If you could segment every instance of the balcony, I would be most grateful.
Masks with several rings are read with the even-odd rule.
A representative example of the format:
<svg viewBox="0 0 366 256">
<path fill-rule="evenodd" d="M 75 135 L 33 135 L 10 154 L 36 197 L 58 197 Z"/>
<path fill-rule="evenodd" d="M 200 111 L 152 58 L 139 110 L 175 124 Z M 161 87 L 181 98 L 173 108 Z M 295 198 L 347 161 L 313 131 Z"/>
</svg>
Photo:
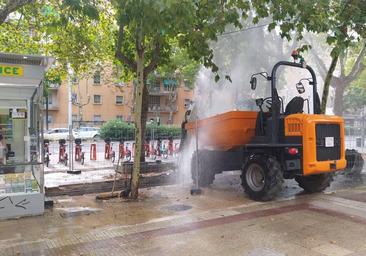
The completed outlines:
<svg viewBox="0 0 366 256">
<path fill-rule="evenodd" d="M 177 89 L 175 88 L 172 89 L 163 87 L 151 87 L 147 90 L 149 90 L 149 95 L 156 96 L 161 96 L 173 94 L 177 92 Z"/>
<path fill-rule="evenodd" d="M 154 95 L 158 96 L 165 95 L 169 95 L 173 93 L 176 93 L 177 91 L 178 84 L 176 79 L 171 79 L 165 78 L 162 80 L 162 84 L 158 83 L 151 83 L 153 84 L 148 83 L 148 86 L 149 94 L 154 96 Z"/>
<path fill-rule="evenodd" d="M 172 112 L 174 113 L 178 111 L 178 106 L 176 105 L 170 107 L 165 105 L 165 106 L 150 105 L 148 108 L 148 112 L 153 113 L 168 113 Z"/>
</svg>

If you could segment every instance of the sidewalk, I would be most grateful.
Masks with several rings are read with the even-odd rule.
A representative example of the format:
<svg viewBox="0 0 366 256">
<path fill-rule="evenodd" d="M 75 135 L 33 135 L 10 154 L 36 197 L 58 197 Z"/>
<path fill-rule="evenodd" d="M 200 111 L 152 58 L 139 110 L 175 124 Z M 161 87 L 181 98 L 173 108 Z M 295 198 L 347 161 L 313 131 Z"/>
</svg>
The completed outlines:
<svg viewBox="0 0 366 256">
<path fill-rule="evenodd" d="M 71 197 L 57 197 L 55 207 L 47 211 L 44 216 L 26 218 L 0 222 L 0 255 L 238 255 L 261 256 L 303 255 L 320 256 L 324 255 L 345 256 L 366 255 L 366 187 L 361 181 L 349 188 L 350 183 L 338 185 L 324 193 L 305 195 L 290 182 L 278 201 L 263 203 L 251 201 L 243 193 L 240 187 L 237 175 L 228 174 L 220 176 L 210 188 L 205 189 L 202 195 L 192 197 L 189 193 L 190 185 L 174 185 L 141 190 L 139 202 L 127 202 L 119 198 L 107 201 L 95 201 L 94 195 Z"/>
</svg>

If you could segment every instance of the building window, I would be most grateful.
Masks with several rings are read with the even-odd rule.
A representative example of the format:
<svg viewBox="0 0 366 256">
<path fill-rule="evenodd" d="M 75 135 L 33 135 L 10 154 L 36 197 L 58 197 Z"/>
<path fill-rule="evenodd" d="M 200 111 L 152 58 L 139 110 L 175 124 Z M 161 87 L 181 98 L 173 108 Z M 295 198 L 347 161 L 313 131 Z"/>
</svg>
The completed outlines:
<svg viewBox="0 0 366 256">
<path fill-rule="evenodd" d="M 96 122 L 101 122 L 102 120 L 101 115 L 94 115 L 93 117 L 93 121 Z"/>
<path fill-rule="evenodd" d="M 160 96 L 149 96 L 149 109 L 152 110 L 159 110 L 160 108 Z"/>
<path fill-rule="evenodd" d="M 123 96 L 116 96 L 116 102 L 114 102 L 118 105 L 122 105 L 123 103 Z"/>
<path fill-rule="evenodd" d="M 53 103 L 52 99 L 53 100 L 52 94 L 48 94 L 48 105 L 52 105 Z"/>
<path fill-rule="evenodd" d="M 73 114 L 72 117 L 72 121 L 78 121 L 78 116 Z"/>
<path fill-rule="evenodd" d="M 101 104 L 102 102 L 102 101 L 101 97 L 102 99 L 101 95 L 93 95 L 93 98 L 94 104 Z"/>
<path fill-rule="evenodd" d="M 118 120 L 123 121 L 123 115 L 117 115 L 116 118 Z"/>
<path fill-rule="evenodd" d="M 184 106 L 185 108 L 189 108 L 191 104 L 191 100 L 189 99 L 185 99 L 184 104 Z"/>
<path fill-rule="evenodd" d="M 101 83 L 101 72 L 99 71 L 95 71 L 93 78 L 94 84 L 95 85 L 100 85 Z"/>
</svg>

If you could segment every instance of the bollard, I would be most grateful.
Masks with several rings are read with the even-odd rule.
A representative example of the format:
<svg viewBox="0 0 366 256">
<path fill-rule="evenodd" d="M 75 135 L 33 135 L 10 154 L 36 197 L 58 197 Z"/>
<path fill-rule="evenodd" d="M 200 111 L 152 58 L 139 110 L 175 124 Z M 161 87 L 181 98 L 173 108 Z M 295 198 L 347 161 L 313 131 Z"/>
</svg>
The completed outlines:
<svg viewBox="0 0 366 256">
<path fill-rule="evenodd" d="M 145 153 L 145 157 L 150 157 L 150 140 L 148 137 L 145 141 L 144 148 Z"/>
<path fill-rule="evenodd" d="M 63 161 L 63 157 L 66 151 L 65 145 L 66 141 L 67 140 L 61 139 L 59 141 L 59 163 Z"/>
<path fill-rule="evenodd" d="M 97 160 L 97 155 L 96 144 L 91 144 L 90 147 L 90 160 Z"/>
<path fill-rule="evenodd" d="M 111 145 L 108 143 L 106 143 L 105 146 L 105 153 L 104 158 L 106 159 L 110 159 L 111 153 L 110 155 L 111 151 Z"/>
<path fill-rule="evenodd" d="M 125 154 L 124 149 L 124 142 L 121 141 L 119 145 L 119 158 L 123 159 Z"/>
<path fill-rule="evenodd" d="M 75 161 L 81 161 L 81 150 L 82 152 L 81 143 L 81 139 L 75 139 Z"/>
</svg>

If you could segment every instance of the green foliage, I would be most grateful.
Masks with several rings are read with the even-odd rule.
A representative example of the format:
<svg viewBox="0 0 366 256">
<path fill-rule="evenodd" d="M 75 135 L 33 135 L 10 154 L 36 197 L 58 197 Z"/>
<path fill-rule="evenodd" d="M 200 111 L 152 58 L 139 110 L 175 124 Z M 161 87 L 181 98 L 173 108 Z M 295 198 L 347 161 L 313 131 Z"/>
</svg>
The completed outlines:
<svg viewBox="0 0 366 256">
<path fill-rule="evenodd" d="M 113 140 L 134 140 L 135 129 L 133 124 L 129 123 L 119 120 L 112 120 L 102 125 L 100 132 L 102 138 L 110 138 Z M 173 126 L 159 125 L 161 126 L 151 125 L 147 125 L 145 133 L 147 138 L 152 138 L 152 131 L 154 131 L 154 138 L 157 139 L 157 138 L 166 139 L 170 137 L 176 138 L 180 138 L 181 129 L 179 127 Z"/>
<path fill-rule="evenodd" d="M 178 47 L 175 43 L 172 50 L 172 55 L 168 63 L 162 65 L 157 68 L 157 73 L 162 77 L 171 77 L 173 76 L 181 80 L 187 81 L 188 87 L 193 88 L 194 81 L 199 70 L 200 66 L 199 62 L 190 59 L 186 50 Z"/>
<path fill-rule="evenodd" d="M 205 66 L 211 68 L 214 73 L 218 76 L 217 67 L 213 61 L 213 53 L 209 45 L 210 40 L 217 40 L 217 35 L 225 31 L 226 26 L 231 24 L 237 27 L 241 27 L 240 19 L 246 16 L 246 12 L 250 9 L 249 1 L 242 0 L 224 1 L 218 3 L 217 1 L 203 1 L 155 0 L 141 0 L 135 1 L 129 0 L 117 1 L 112 1 L 117 11 L 118 22 L 122 29 L 119 34 L 122 41 L 117 51 L 121 51 L 125 58 L 118 58 L 132 73 L 136 72 L 134 63 L 140 50 L 144 51 L 145 59 L 146 75 L 158 67 L 168 63 L 175 50 L 171 43 L 173 40 L 177 42 L 179 48 L 184 49 L 189 58 L 195 61 L 200 62 Z M 142 37 L 142 48 L 136 48 L 136 38 L 141 32 Z"/>
<path fill-rule="evenodd" d="M 346 111 L 347 112 L 354 114 L 358 114 L 363 110 L 363 106 L 365 106 L 366 104 L 366 87 L 363 83 L 363 85 L 358 85 L 352 86 L 348 89 L 344 98 L 344 103 Z"/>
<path fill-rule="evenodd" d="M 346 90 L 344 98 L 344 108 L 346 112 L 354 114 L 359 114 L 363 109 L 366 104 L 366 71 L 365 71 L 361 73 L 361 74 Z"/>
<path fill-rule="evenodd" d="M 323 0 L 319 1 L 315 0 L 304 1 L 292 0 L 253 0 L 252 4 L 257 13 L 254 22 L 258 22 L 260 18 L 272 16 L 273 22 L 268 29 L 274 29 L 277 25 L 280 30 L 281 36 L 290 39 L 295 36 L 301 40 L 304 32 L 324 33 L 327 35 L 326 42 L 333 47 L 330 53 L 332 61 L 327 73 L 324 83 L 321 107 L 322 113 L 325 113 L 331 79 L 340 55 L 355 41 L 366 37 L 366 9 L 364 0 Z"/>
<path fill-rule="evenodd" d="M 113 51 L 113 34 L 110 28 L 113 26 L 113 22 L 105 10 L 109 8 L 107 2 L 100 0 L 95 1 L 81 0 L 66 0 L 62 1 L 54 0 L 38 0 L 34 4 L 25 6 L 18 11 L 6 22 L 0 27 L 0 51 L 24 54 L 35 54 L 52 56 L 56 58 L 56 63 L 53 68 L 53 74 L 64 79 L 66 74 L 66 63 L 70 63 L 75 72 L 78 76 L 85 73 L 95 66 L 96 61 L 102 61 L 108 58 L 110 59 Z"/>
<path fill-rule="evenodd" d="M 274 22 L 269 25 L 268 29 L 271 30 L 278 26 L 281 32 L 281 36 L 290 39 L 294 36 L 293 32 L 296 32 L 296 36 L 301 40 L 303 32 L 326 33 L 327 37 L 326 42 L 334 47 L 332 56 L 336 55 L 338 51 L 345 49 L 354 41 L 366 37 L 366 14 L 365 1 L 361 0 L 324 0 L 318 1 L 312 0 L 308 1 L 286 0 L 279 0 L 275 1 L 267 0 L 255 0 L 251 2 L 256 12 L 256 16 L 253 21 L 258 22 L 260 18 L 272 16 Z"/>
</svg>

